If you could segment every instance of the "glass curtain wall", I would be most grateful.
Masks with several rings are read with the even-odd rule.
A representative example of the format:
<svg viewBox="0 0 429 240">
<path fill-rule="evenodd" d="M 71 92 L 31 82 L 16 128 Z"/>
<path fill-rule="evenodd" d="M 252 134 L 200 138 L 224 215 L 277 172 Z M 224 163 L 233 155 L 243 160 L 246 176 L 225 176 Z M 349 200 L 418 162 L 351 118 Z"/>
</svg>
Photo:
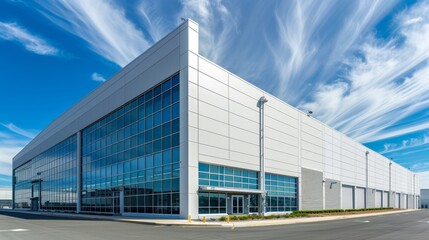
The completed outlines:
<svg viewBox="0 0 429 240">
<path fill-rule="evenodd" d="M 76 211 L 77 172 L 76 134 L 65 140 L 37 156 L 25 164 L 19 167 L 15 171 L 15 208 L 30 208 L 32 195 L 33 182 L 37 181 L 37 191 L 40 191 L 40 206 L 42 210 L 71 211 Z"/>
<path fill-rule="evenodd" d="M 199 186 L 206 186 L 221 187 L 237 189 L 259 189 L 258 181 L 259 179 L 259 173 L 255 171 L 203 163 L 199 163 Z M 297 210 L 297 178 L 276 174 L 266 173 L 266 179 L 265 181 L 267 194 L 266 207 L 266 212 L 284 212 Z M 199 214 L 226 213 L 226 201 L 224 200 L 227 194 L 199 191 Z M 258 200 L 259 196 L 255 194 L 249 194 L 249 212 L 258 212 Z"/>
<path fill-rule="evenodd" d="M 14 174 L 14 197 L 15 201 L 14 202 L 14 208 L 30 208 L 31 204 L 32 190 L 32 183 L 31 183 L 33 175 L 32 174 L 32 168 L 31 161 L 30 161 L 15 169 Z"/>
<path fill-rule="evenodd" d="M 265 184 L 266 182 L 267 200 L 266 198 L 267 209 L 266 207 L 267 212 L 276 212 L 293 211 L 297 210 L 297 178 L 274 174 L 266 173 L 266 177 Z"/>
<path fill-rule="evenodd" d="M 40 185 L 41 197 L 40 201 L 41 209 L 46 210 L 71 211 L 76 211 L 77 174 L 77 139 L 75 134 L 73 136 L 65 140 L 39 155 L 32 160 L 34 180 L 40 179 Z"/>
<path fill-rule="evenodd" d="M 82 210 L 88 212 L 114 213 L 113 207 L 115 192 L 124 191 L 124 211 L 134 213 L 179 214 L 179 155 L 179 90 L 179 74 L 176 74 L 91 125 L 82 131 Z"/>
</svg>

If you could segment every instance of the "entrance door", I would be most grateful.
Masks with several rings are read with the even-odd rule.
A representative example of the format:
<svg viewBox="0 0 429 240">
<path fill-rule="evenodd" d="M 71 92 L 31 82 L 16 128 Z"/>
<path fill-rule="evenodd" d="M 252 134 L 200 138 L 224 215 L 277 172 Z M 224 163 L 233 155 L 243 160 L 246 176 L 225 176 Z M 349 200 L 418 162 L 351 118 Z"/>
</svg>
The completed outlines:
<svg viewBox="0 0 429 240">
<path fill-rule="evenodd" d="M 112 191 L 113 199 L 112 198 L 113 207 L 112 205 L 113 212 L 116 216 L 117 213 L 117 215 L 121 214 L 120 203 L 120 191 L 114 191 L 113 193 Z"/>
<path fill-rule="evenodd" d="M 244 196 L 242 195 L 233 195 L 232 198 L 232 210 L 233 214 L 243 214 L 244 212 Z"/>
<path fill-rule="evenodd" d="M 34 211 L 39 211 L 40 201 L 40 183 L 38 180 L 37 182 L 33 182 L 32 187 L 31 207 L 31 210 Z"/>
</svg>

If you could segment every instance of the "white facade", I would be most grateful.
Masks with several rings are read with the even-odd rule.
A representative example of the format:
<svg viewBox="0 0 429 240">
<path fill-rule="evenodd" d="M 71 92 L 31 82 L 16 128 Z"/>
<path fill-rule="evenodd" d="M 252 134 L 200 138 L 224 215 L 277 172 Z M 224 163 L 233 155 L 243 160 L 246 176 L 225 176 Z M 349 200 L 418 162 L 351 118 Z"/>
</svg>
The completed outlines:
<svg viewBox="0 0 429 240">
<path fill-rule="evenodd" d="M 184 23 L 69 110 L 50 125 L 14 158 L 14 169 L 63 139 L 79 131 L 93 122 L 127 102 L 172 74 L 180 71 L 180 150 L 181 154 L 180 217 L 185 218 L 189 215 L 195 218 L 200 215 L 198 211 L 198 195 L 200 188 L 198 181 L 198 164 L 203 163 L 257 171 L 261 171 L 260 140 L 260 109 L 257 102 L 263 95 L 267 100 L 264 111 L 264 152 L 265 172 L 298 178 L 298 209 L 360 208 L 365 207 L 393 207 L 398 204 L 395 197 L 398 192 L 402 200 L 401 207 L 415 208 L 419 193 L 418 176 L 396 163 L 375 152 L 275 97 L 213 63 L 199 54 L 199 26 L 190 20 Z M 314 175 L 315 182 L 305 184 L 303 179 Z M 317 201 L 306 202 L 310 195 L 317 197 Z M 408 201 L 408 206 L 402 205 Z"/>
</svg>

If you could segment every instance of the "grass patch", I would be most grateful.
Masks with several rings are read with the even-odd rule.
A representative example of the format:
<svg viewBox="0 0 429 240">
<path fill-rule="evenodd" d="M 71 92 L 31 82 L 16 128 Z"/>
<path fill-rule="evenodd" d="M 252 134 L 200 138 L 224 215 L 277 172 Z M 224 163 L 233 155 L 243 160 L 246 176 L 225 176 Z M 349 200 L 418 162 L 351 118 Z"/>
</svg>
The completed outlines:
<svg viewBox="0 0 429 240">
<path fill-rule="evenodd" d="M 368 208 L 366 209 L 341 209 L 319 210 L 309 210 L 295 211 L 289 214 L 277 214 L 265 216 L 259 215 L 236 215 L 230 216 L 230 221 L 250 220 L 269 219 L 292 218 L 305 217 L 310 216 L 313 214 L 335 213 L 354 212 L 363 212 L 367 211 L 384 210 L 391 210 L 394 208 Z M 220 221 L 227 221 L 227 216 L 223 216 L 218 219 Z"/>
<path fill-rule="evenodd" d="M 390 210 L 394 208 L 366 208 L 364 209 L 338 209 L 320 210 L 306 210 L 296 211 L 292 212 L 297 214 L 300 213 L 312 214 L 331 213 L 350 212 L 362 212 L 366 211 L 383 210 Z"/>
</svg>

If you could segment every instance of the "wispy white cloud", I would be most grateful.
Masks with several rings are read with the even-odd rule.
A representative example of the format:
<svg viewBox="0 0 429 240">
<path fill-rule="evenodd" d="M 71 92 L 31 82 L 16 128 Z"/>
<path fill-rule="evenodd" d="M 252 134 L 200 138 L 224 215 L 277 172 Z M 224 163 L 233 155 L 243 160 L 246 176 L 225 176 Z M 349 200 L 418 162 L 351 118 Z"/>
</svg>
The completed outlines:
<svg viewBox="0 0 429 240">
<path fill-rule="evenodd" d="M 156 42 L 166 35 L 169 29 L 175 26 L 171 26 L 168 24 L 166 19 L 159 10 L 159 6 L 157 5 L 157 1 L 143 1 L 138 5 L 137 10 L 141 17 L 141 20 L 145 30 L 150 37 L 152 43 Z"/>
<path fill-rule="evenodd" d="M 335 83 L 319 84 L 312 100 L 302 104 L 300 108 L 312 109 L 318 118 L 332 126 L 363 142 L 368 142 L 401 135 L 427 128 L 428 123 L 416 122 L 402 125 L 398 123 L 414 114 L 429 108 L 429 86 L 427 82 L 429 74 L 429 67 L 428 63 L 429 55 L 429 1 L 423 1 L 414 6 L 401 12 L 395 19 L 396 30 L 389 39 L 380 39 L 370 36 L 360 45 L 358 57 L 349 58 L 344 63 L 348 70 Z"/>
<path fill-rule="evenodd" d="M 277 95 L 295 105 L 310 95 L 314 87 L 326 82 L 338 71 L 338 64 L 347 54 L 354 50 L 361 37 L 367 33 L 394 5 L 396 1 L 281 1 L 275 11 L 278 36 L 267 38 L 268 46 L 274 59 L 275 70 L 278 83 L 276 87 Z M 345 86 L 339 85 L 342 89 Z"/>
<path fill-rule="evenodd" d="M 41 55 L 49 55 L 54 56 L 59 54 L 59 50 L 51 45 L 45 40 L 40 37 L 35 35 L 31 33 L 26 29 L 16 23 L 12 23 L 0 22 L 0 38 L 5 40 L 12 41 L 16 42 L 20 44 L 27 50 L 34 53 Z"/>
<path fill-rule="evenodd" d="M 36 132 L 34 131 L 25 130 L 21 128 L 18 127 L 12 123 L 4 124 L 2 123 L 0 124 L 9 130 L 15 133 L 30 139 L 34 138 L 36 136 Z M 8 136 L 7 134 L 6 136 Z"/>
<path fill-rule="evenodd" d="M 230 35 L 236 27 L 236 21 L 230 11 L 222 0 L 182 0 L 181 2 L 183 7 L 177 18 L 179 24 L 180 18 L 191 18 L 198 22 L 200 26 L 199 30 L 201 43 L 200 46 L 200 53 L 211 60 L 217 63 L 221 63 L 223 59 L 228 57 L 225 53 L 226 49 L 228 49 Z"/>
<path fill-rule="evenodd" d="M 94 72 L 91 76 L 93 81 L 101 82 L 105 82 L 106 80 L 101 74 Z"/>
<path fill-rule="evenodd" d="M 144 35 L 126 15 L 125 10 L 111 1 L 88 1 L 84 0 L 64 1 L 45 0 L 41 1 L 37 1 L 37 9 L 55 24 L 69 32 L 85 40 L 89 45 L 89 47 L 97 53 L 120 66 L 124 66 L 148 48 L 150 44 Z"/>
<path fill-rule="evenodd" d="M 395 152 L 407 150 L 406 152 L 409 152 L 409 149 L 413 148 L 420 147 L 429 143 L 429 135 L 425 134 L 424 136 L 420 137 L 415 137 L 407 139 L 403 139 L 400 144 L 392 143 L 384 143 L 384 150 L 379 153 L 383 154 Z"/>
<path fill-rule="evenodd" d="M 36 135 L 36 131 L 32 130 L 26 130 L 18 127 L 12 123 L 7 124 L 0 124 L 0 127 L 3 127 L 0 132 L 0 174 L 11 176 L 12 170 L 12 160 L 15 155 L 20 151 L 21 151 L 24 146 Z"/>
<path fill-rule="evenodd" d="M 426 171 L 418 173 L 420 181 L 420 188 L 423 189 L 429 189 L 429 171 Z M 422 165 L 426 165 L 429 170 L 429 162 L 425 164 Z"/>
</svg>

